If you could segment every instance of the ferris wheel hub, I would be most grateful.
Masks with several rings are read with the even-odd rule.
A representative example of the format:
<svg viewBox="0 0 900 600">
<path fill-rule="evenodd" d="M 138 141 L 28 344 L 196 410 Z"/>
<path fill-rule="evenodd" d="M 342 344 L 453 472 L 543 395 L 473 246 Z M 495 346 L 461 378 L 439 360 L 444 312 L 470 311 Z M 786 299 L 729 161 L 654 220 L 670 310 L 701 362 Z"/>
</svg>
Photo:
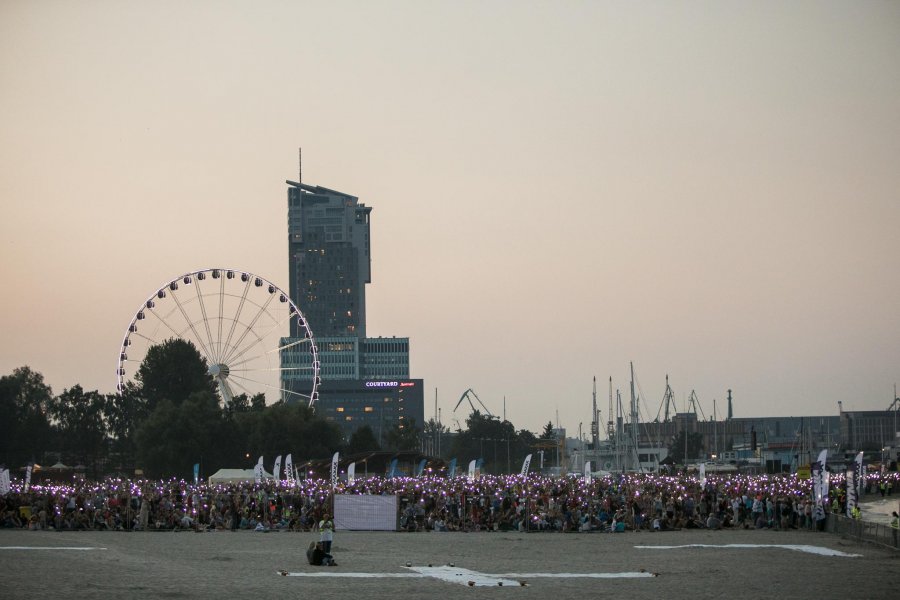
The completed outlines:
<svg viewBox="0 0 900 600">
<path fill-rule="evenodd" d="M 230 373 L 230 368 L 225 364 L 219 363 L 210 365 L 208 369 L 208 374 L 213 377 L 216 378 L 224 379 L 228 377 Z"/>
</svg>

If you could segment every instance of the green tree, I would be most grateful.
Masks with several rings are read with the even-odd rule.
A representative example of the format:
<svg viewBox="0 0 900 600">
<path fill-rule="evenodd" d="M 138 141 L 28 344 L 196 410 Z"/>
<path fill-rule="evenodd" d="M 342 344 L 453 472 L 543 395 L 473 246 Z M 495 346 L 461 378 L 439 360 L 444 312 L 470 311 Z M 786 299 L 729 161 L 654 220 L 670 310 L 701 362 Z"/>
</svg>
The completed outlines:
<svg viewBox="0 0 900 600">
<path fill-rule="evenodd" d="M 94 479 L 98 477 L 98 462 L 106 453 L 107 430 L 104 412 L 107 406 L 107 399 L 97 391 L 84 392 L 80 384 L 66 390 L 52 401 L 50 413 L 60 436 L 63 450 L 75 461 L 90 467 L 90 472 Z"/>
<path fill-rule="evenodd" d="M 342 447 L 342 435 L 338 426 L 317 415 L 306 406 L 298 403 L 278 403 L 263 409 L 235 415 L 235 420 L 243 433 L 245 452 L 250 454 L 254 458 L 258 456 L 271 457 L 281 454 L 292 453 L 298 463 L 301 458 L 326 458 Z"/>
<path fill-rule="evenodd" d="M 257 393 L 251 398 L 250 402 L 251 410 L 256 411 L 263 411 L 266 407 L 266 399 L 264 393 Z"/>
<path fill-rule="evenodd" d="M 410 418 L 404 420 L 403 424 L 397 423 L 385 434 L 385 445 L 387 449 L 394 451 L 420 450 L 420 433 L 416 428 L 414 419 Z"/>
<path fill-rule="evenodd" d="M 443 435 L 449 433 L 450 431 L 448 427 L 444 425 L 437 422 L 434 418 L 429 418 L 426 422 L 423 428 L 423 435 L 428 436 L 433 436 L 437 434 Z"/>
<path fill-rule="evenodd" d="M 517 433 L 512 423 L 493 416 L 483 415 L 477 410 L 472 412 L 466 421 L 467 429 L 458 433 L 454 441 L 452 454 L 466 461 L 479 458 L 484 459 L 485 470 L 492 473 L 516 472 L 525 457 L 531 450 L 534 443 L 534 434 L 525 430 Z"/>
<path fill-rule="evenodd" d="M 433 417 L 425 423 L 422 434 L 422 438 L 424 443 L 424 452 L 429 455 L 436 456 L 440 455 L 446 457 L 449 444 L 444 445 L 443 441 L 449 432 L 449 428 L 439 423 Z"/>
<path fill-rule="evenodd" d="M 232 397 L 231 404 L 227 407 L 230 412 L 239 413 L 248 412 L 250 409 L 250 402 L 246 393 L 242 393 Z"/>
<path fill-rule="evenodd" d="M 50 441 L 51 431 L 49 416 L 52 399 L 52 389 L 45 383 L 42 375 L 26 366 L 15 369 L 12 374 L 0 378 L 0 462 L 4 462 L 11 468 L 16 468 L 30 461 L 41 461 Z"/>
<path fill-rule="evenodd" d="M 220 468 L 250 468 L 256 461 L 257 456 L 252 458 L 245 456 L 249 451 L 246 434 L 240 423 L 231 414 L 225 413 L 217 429 L 215 451 L 208 456 L 201 457 L 201 472 L 211 474 Z"/>
<path fill-rule="evenodd" d="M 530 453 L 530 449 L 535 447 L 538 443 L 538 439 L 536 435 L 532 432 L 528 430 L 522 429 L 517 434 L 519 440 L 522 445 L 526 450 L 525 454 Z"/>
<path fill-rule="evenodd" d="M 167 399 L 162 399 L 151 414 L 139 427 L 136 433 L 137 461 L 148 477 L 177 477 L 192 478 L 192 465 L 201 460 L 211 469 L 220 465 L 222 449 L 218 435 L 222 424 L 222 413 L 215 395 L 208 390 L 196 392 L 179 404 Z"/>
<path fill-rule="evenodd" d="M 697 459 L 702 458 L 703 446 L 703 438 L 702 434 L 695 432 L 687 434 L 687 457 L 685 457 L 685 431 L 681 431 L 673 439 L 668 449 L 670 457 L 678 464 L 684 464 L 686 460 Z"/>
<path fill-rule="evenodd" d="M 192 342 L 181 339 L 170 339 L 160 344 L 150 347 L 135 377 L 141 386 L 141 393 L 146 402 L 148 411 L 152 413 L 161 400 L 168 399 L 177 406 L 193 394 L 199 392 L 209 392 L 214 395 L 218 392 L 213 378 L 208 374 L 206 362 Z"/>
<path fill-rule="evenodd" d="M 550 421 L 545 425 L 540 438 L 542 440 L 556 440 L 557 436 L 552 421 Z"/>
<path fill-rule="evenodd" d="M 533 454 L 535 449 L 539 447 L 539 441 L 536 435 L 532 432 L 528 430 L 522 429 L 517 434 L 519 444 L 518 447 L 519 451 L 518 454 L 514 453 L 513 456 L 516 461 L 513 466 L 514 472 L 520 471 L 525 458 L 529 454 Z"/>
<path fill-rule="evenodd" d="M 360 453 L 381 450 L 373 431 L 370 426 L 364 425 L 356 430 L 351 436 L 346 448 L 345 452 L 349 455 Z"/>
<path fill-rule="evenodd" d="M 117 460 L 114 464 L 120 471 L 133 472 L 136 447 L 135 434 L 140 424 L 146 419 L 149 414 L 146 401 L 143 397 L 140 388 L 133 382 L 128 382 L 121 393 L 107 395 L 104 413 L 106 417 L 108 434 L 111 438 L 110 449 Z"/>
</svg>

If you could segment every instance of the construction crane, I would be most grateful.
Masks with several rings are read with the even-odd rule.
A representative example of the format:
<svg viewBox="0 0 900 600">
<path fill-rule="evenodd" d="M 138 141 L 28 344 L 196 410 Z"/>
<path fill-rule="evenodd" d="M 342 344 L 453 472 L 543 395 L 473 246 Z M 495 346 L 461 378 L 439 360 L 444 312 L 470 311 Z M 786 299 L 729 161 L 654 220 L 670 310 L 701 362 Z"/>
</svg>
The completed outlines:
<svg viewBox="0 0 900 600">
<path fill-rule="evenodd" d="M 463 393 L 454 409 L 454 413 L 464 400 L 468 400 L 473 413 L 477 410 L 472 400 L 472 396 L 484 410 L 484 413 L 489 417 L 493 418 L 494 416 L 477 395 L 471 387 Z"/>
</svg>

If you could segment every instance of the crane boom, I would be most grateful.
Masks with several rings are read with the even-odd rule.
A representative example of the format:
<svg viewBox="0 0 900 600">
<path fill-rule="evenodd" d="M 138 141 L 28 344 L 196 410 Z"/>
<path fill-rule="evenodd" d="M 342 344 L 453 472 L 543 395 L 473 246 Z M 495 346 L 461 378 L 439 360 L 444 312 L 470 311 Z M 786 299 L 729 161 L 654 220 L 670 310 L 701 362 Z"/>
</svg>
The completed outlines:
<svg viewBox="0 0 900 600">
<path fill-rule="evenodd" d="M 454 413 L 464 400 L 468 400 L 473 413 L 477 410 L 472 400 L 472 396 L 484 410 L 487 416 L 492 417 L 494 416 L 480 399 L 472 388 L 468 388 L 461 396 L 457 404 L 454 408 Z"/>
</svg>

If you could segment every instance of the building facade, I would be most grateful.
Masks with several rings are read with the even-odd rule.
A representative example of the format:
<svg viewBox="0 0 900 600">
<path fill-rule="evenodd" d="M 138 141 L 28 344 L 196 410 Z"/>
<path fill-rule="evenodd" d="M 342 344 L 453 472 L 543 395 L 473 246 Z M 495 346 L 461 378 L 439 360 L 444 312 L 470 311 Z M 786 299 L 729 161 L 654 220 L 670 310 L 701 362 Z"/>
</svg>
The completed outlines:
<svg viewBox="0 0 900 600">
<path fill-rule="evenodd" d="M 897 409 L 881 411 L 840 411 L 840 420 L 841 436 L 845 447 L 865 451 L 879 451 L 900 446 L 900 404 Z"/>
<path fill-rule="evenodd" d="M 303 311 L 317 338 L 337 336 L 364 338 L 366 320 L 365 285 L 371 281 L 370 233 L 370 208 L 360 203 L 356 197 L 326 188 L 288 181 L 289 294 L 291 298 Z M 297 336 L 296 330 L 292 330 L 290 335 Z"/>
<path fill-rule="evenodd" d="M 636 434 L 632 433 L 632 425 L 619 421 L 613 429 L 614 437 L 601 441 L 599 451 L 586 456 L 604 467 L 625 463 L 614 459 L 619 455 L 628 455 L 632 446 L 637 443 L 641 466 L 647 468 L 646 460 L 654 460 L 646 449 L 670 447 L 673 440 L 683 432 L 690 436 L 700 436 L 699 455 L 689 455 L 688 461 L 692 463 L 712 460 L 721 463 L 748 463 L 757 465 L 760 470 L 771 473 L 793 471 L 814 461 L 821 450 L 828 450 L 828 463 L 838 470 L 852 461 L 857 452 L 864 452 L 866 461 L 888 464 L 896 459 L 900 445 L 900 401 L 896 401 L 894 407 L 884 411 L 841 411 L 839 415 L 733 418 L 722 421 L 698 419 L 696 413 L 678 413 L 670 421 L 639 423 Z"/>
<path fill-rule="evenodd" d="M 839 417 L 833 416 L 783 417 L 732 418 L 722 421 L 698 419 L 696 413 L 677 413 L 672 421 L 661 423 L 641 423 L 639 441 L 643 445 L 667 445 L 682 432 L 701 435 L 701 456 L 689 457 L 696 460 L 715 457 L 719 460 L 739 460 L 761 457 L 764 449 L 780 448 L 784 450 L 777 458 L 788 466 L 791 462 L 806 464 L 819 448 L 835 448 L 841 441 Z"/>
<path fill-rule="evenodd" d="M 370 223 L 371 208 L 359 202 L 357 197 L 326 188 L 288 181 L 289 294 L 304 315 L 314 335 L 318 352 L 320 382 L 315 409 L 328 420 L 340 425 L 347 440 L 360 426 L 369 425 L 378 439 L 395 426 L 423 428 L 424 423 L 424 400 L 422 379 L 410 379 L 408 337 L 366 337 L 366 314 L 365 285 L 371 282 Z M 309 388 L 310 370 L 301 368 L 304 361 L 296 337 L 282 339 L 280 359 L 283 389 L 298 392 Z M 292 323 L 291 336 L 297 336 L 297 327 Z"/>
<path fill-rule="evenodd" d="M 412 426 L 420 429 L 424 420 L 424 401 L 423 380 L 405 378 L 389 379 L 341 380 L 325 378 L 320 389 L 320 397 L 315 410 L 327 420 L 336 423 L 342 430 L 346 440 L 359 428 L 365 426 L 370 427 L 379 445 L 383 446 L 387 433 L 395 426 L 403 427 Z"/>
</svg>

